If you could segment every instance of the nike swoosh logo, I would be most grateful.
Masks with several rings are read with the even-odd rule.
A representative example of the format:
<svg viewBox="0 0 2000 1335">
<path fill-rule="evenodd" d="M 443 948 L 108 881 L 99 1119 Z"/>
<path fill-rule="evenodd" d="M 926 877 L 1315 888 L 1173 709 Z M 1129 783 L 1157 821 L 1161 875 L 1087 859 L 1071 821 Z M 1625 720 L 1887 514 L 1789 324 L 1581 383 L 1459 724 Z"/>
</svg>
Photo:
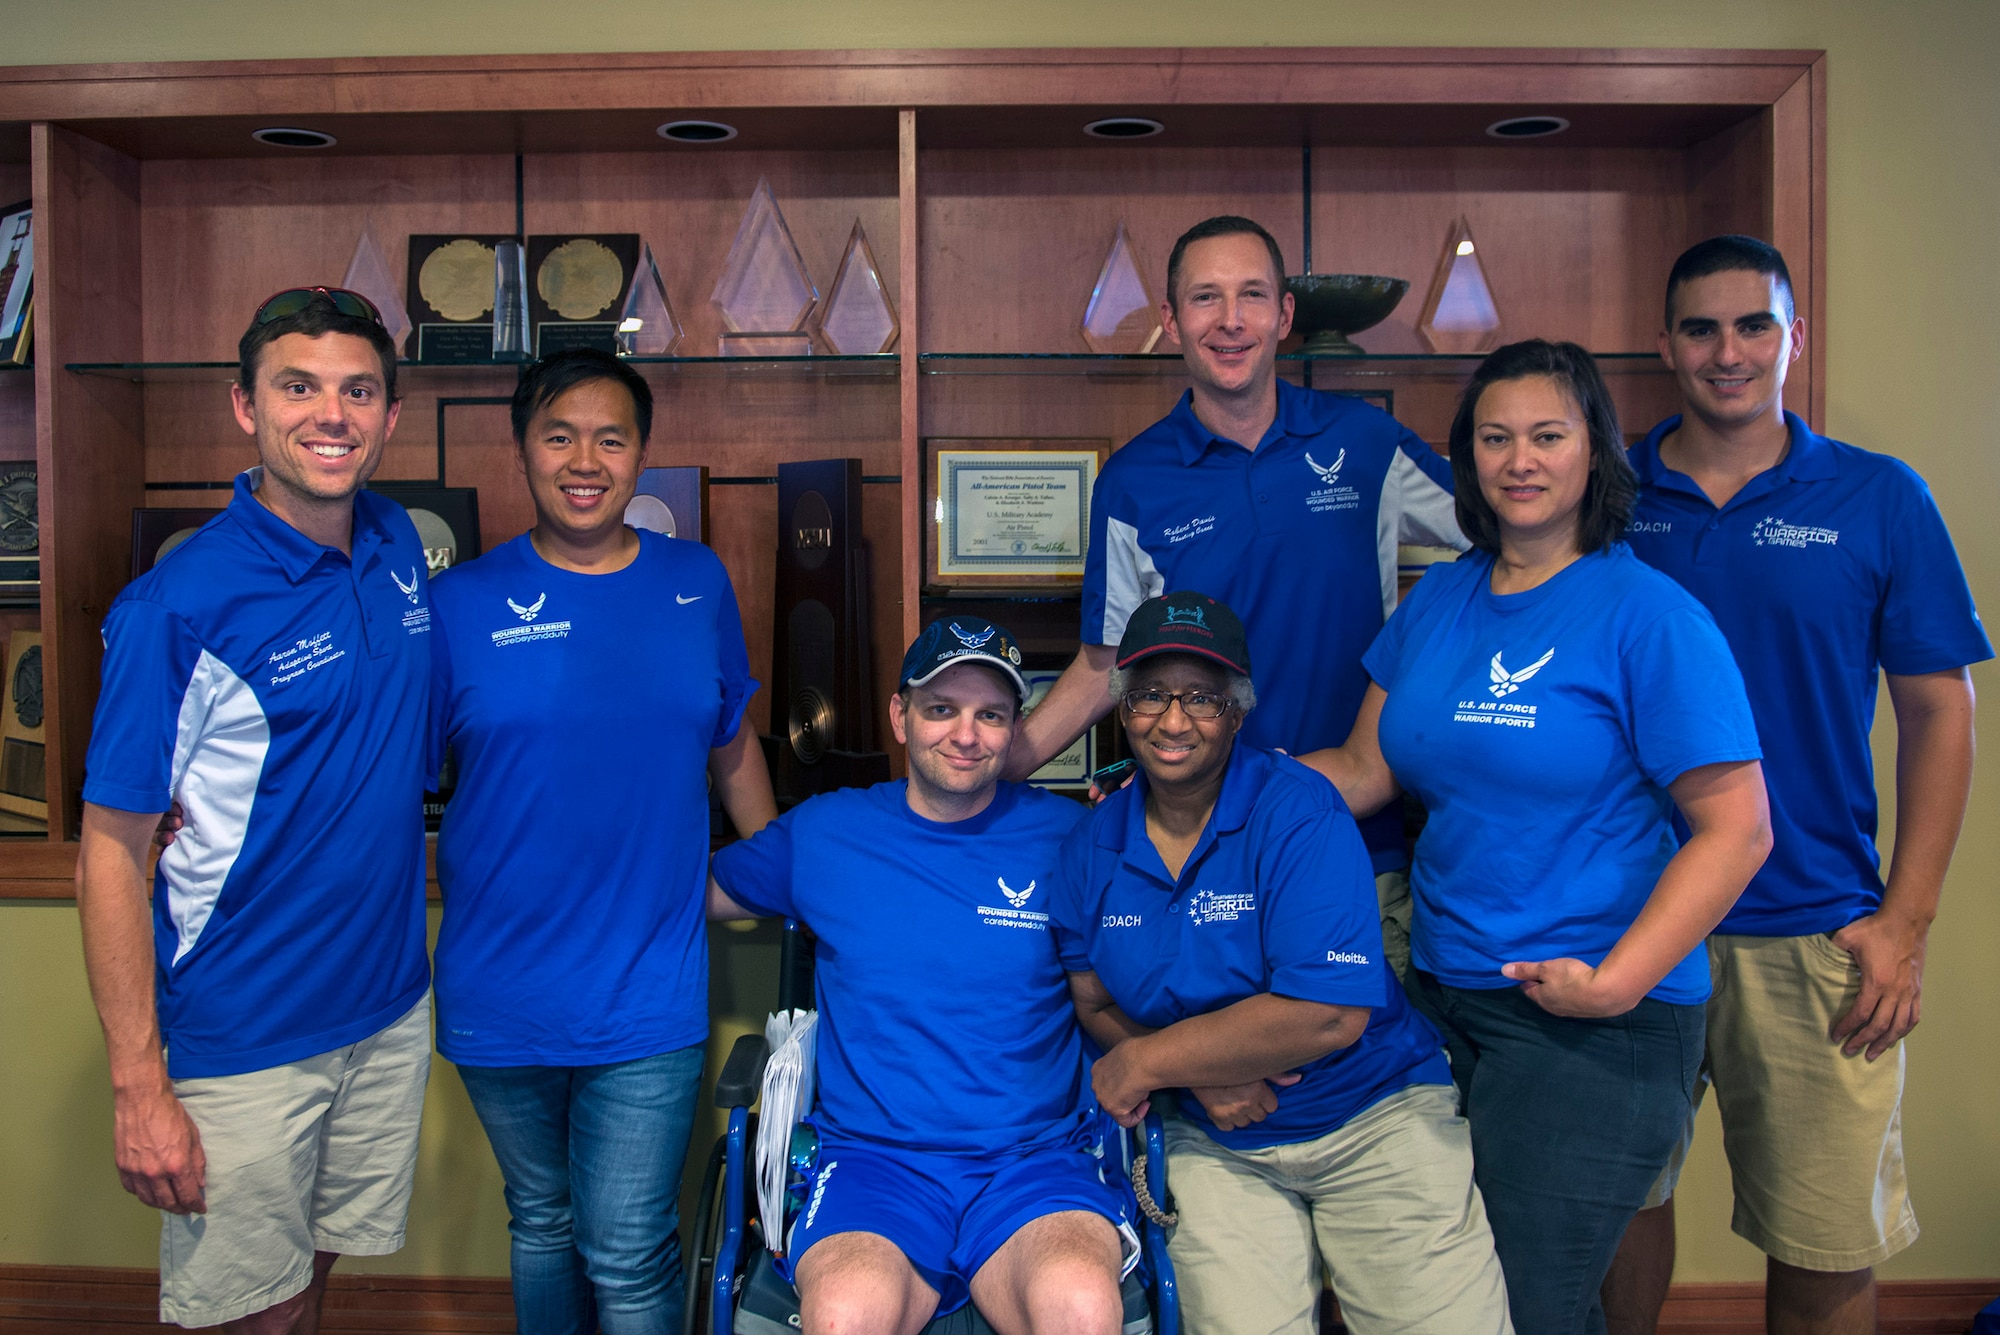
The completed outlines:
<svg viewBox="0 0 2000 1335">
<path fill-rule="evenodd" d="M 697 595 L 690 597 L 683 596 L 676 594 L 676 601 L 678 604 L 685 605 L 699 600 L 703 595 Z"/>
</svg>

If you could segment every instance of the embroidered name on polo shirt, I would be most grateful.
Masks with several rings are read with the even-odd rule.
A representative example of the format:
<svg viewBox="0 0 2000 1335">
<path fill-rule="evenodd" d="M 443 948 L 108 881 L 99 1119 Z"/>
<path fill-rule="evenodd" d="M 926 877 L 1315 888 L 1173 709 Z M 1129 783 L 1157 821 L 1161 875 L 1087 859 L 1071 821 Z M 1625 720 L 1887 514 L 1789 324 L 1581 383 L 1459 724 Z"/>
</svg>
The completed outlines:
<svg viewBox="0 0 2000 1335">
<path fill-rule="evenodd" d="M 1212 532 L 1215 525 L 1215 518 L 1212 514 L 1205 517 L 1198 517 L 1176 526 L 1165 527 L 1162 531 L 1163 535 L 1171 545 Z"/>
<path fill-rule="evenodd" d="M 346 651 L 335 647 L 332 641 L 332 631 L 326 631 L 310 637 L 296 640 L 293 644 L 271 652 L 268 661 L 273 673 L 268 683 L 273 686 L 281 685 L 303 676 L 343 657 Z"/>
<path fill-rule="evenodd" d="M 1767 516 L 1753 526 L 1751 533 L 1754 544 L 1762 546 L 1770 545 L 1804 548 L 1816 545 L 1836 545 L 1839 538 L 1838 530 L 1814 525 L 1792 524 L 1779 517 Z"/>
</svg>

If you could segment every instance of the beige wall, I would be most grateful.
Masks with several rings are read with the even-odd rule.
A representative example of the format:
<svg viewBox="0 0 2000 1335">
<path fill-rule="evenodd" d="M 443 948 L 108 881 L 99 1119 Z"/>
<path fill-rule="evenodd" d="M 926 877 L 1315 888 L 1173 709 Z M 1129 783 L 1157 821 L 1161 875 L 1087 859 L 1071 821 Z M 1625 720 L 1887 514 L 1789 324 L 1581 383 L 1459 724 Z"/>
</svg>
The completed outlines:
<svg viewBox="0 0 2000 1335">
<path fill-rule="evenodd" d="M 1491 45 L 1823 48 L 1831 53 L 1828 428 L 1836 435 L 1907 458 L 1934 486 L 1979 593 L 2000 581 L 2000 535 L 1987 508 L 2000 498 L 2000 322 L 1993 240 L 2000 200 L 1993 145 L 2000 140 L 2000 7 L 1987 0 L 1768 0 L 1736 6 L 1665 0 L 1644 6 L 1589 0 L 1364 4 L 1277 0 L 1243 8 L 1177 0 L 1079 5 L 1070 0 L 981 5 L 864 0 L 838 5 L 779 0 L 599 0 L 582 8 L 529 0 L 374 1 L 279 8 L 235 0 L 72 0 L 60 5 L 0 0 L 0 61 L 24 63 L 436 53 L 758 48 L 1125 45 Z M 0 905 L 0 1261 L 146 1265 L 155 1253 L 153 1219 L 119 1192 L 108 1162 L 108 1096 L 98 1039 L 81 976 L 74 912 L 66 905 Z M 1925 1237 L 1882 1271 L 1893 1278 L 1993 1275 L 2000 1269 L 2000 973 L 1991 963 L 2000 937 L 2000 771 L 1985 761 L 1931 954 L 1924 1025 L 1911 1042 L 1906 1122 L 1911 1177 Z M 409 1249 L 381 1266 L 420 1273 L 505 1273 L 505 1233 L 496 1172 L 456 1079 L 441 1064 L 430 1105 Z M 1726 1174 L 1710 1114 L 1682 1192 L 1681 1280 L 1746 1279 L 1762 1273 L 1756 1252 L 1729 1234 Z M 728 938 L 716 985 L 720 1010 L 743 1016 L 765 1002 L 752 983 L 769 966 L 768 938 Z"/>
</svg>

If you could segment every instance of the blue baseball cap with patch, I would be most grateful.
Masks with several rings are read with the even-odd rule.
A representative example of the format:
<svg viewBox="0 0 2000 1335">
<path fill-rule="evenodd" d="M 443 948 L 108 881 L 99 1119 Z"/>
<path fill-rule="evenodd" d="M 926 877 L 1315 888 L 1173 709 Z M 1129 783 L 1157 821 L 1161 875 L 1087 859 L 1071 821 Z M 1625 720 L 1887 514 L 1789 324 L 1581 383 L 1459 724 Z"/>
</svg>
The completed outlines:
<svg viewBox="0 0 2000 1335">
<path fill-rule="evenodd" d="M 1021 671 L 1022 654 L 1013 637 L 1003 628 L 977 617 L 956 616 L 931 622 L 908 649 L 901 665 L 898 687 L 923 685 L 951 666 L 965 662 L 985 663 L 999 670 L 1014 687 L 1020 700 L 1025 703 L 1030 691 Z"/>
</svg>

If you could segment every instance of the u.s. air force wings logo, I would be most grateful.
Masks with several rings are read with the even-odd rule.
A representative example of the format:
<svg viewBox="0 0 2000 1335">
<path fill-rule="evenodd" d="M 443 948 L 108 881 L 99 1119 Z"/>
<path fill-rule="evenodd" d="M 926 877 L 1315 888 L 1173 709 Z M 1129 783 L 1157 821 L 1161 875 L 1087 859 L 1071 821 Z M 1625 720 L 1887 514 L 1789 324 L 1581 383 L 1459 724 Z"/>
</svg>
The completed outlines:
<svg viewBox="0 0 2000 1335">
<path fill-rule="evenodd" d="M 1496 697 L 1504 697 L 1520 690 L 1520 684 L 1534 677 L 1552 658 L 1555 651 L 1552 647 L 1539 659 L 1527 666 L 1510 672 L 1503 666 L 1500 651 L 1496 651 L 1490 663 L 1491 693 Z"/>
<path fill-rule="evenodd" d="M 1323 485 L 1330 487 L 1338 483 L 1340 471 L 1345 459 L 1345 449 L 1342 448 L 1334 461 L 1329 465 L 1323 466 L 1316 462 L 1308 452 L 1304 458 Z"/>
<path fill-rule="evenodd" d="M 990 626 L 982 632 L 969 632 L 952 623 L 946 623 L 954 636 L 968 649 L 977 649 L 986 645 L 996 633 L 996 628 Z"/>
<path fill-rule="evenodd" d="M 1015 909 L 1020 909 L 1024 907 L 1036 889 L 1036 881 L 1031 880 L 1025 889 L 1017 892 L 1007 886 L 1003 878 L 995 878 L 1008 903 Z"/>
<path fill-rule="evenodd" d="M 976 913 L 982 925 L 1047 932 L 1048 914 L 1030 910 L 1026 907 L 1037 888 L 1037 882 L 1031 879 L 1024 889 L 1017 891 L 1010 887 L 1002 876 L 995 879 L 1007 906 L 976 905 Z"/>
<path fill-rule="evenodd" d="M 510 609 L 521 618 L 522 622 L 534 622 L 539 615 L 546 601 L 546 595 L 544 591 L 530 606 L 524 606 L 510 598 L 506 600 Z"/>
<path fill-rule="evenodd" d="M 1304 457 L 1316 480 L 1305 493 L 1306 506 L 1309 512 L 1317 514 L 1360 510 L 1359 493 L 1355 487 L 1342 484 L 1340 474 L 1346 459 L 1346 451 L 1343 447 L 1330 464 L 1322 465 L 1309 452 Z"/>
<path fill-rule="evenodd" d="M 410 581 L 406 584 L 401 577 L 392 570 L 391 576 L 397 587 L 409 600 L 413 605 L 419 601 L 417 572 L 413 566 L 411 572 Z"/>
</svg>

